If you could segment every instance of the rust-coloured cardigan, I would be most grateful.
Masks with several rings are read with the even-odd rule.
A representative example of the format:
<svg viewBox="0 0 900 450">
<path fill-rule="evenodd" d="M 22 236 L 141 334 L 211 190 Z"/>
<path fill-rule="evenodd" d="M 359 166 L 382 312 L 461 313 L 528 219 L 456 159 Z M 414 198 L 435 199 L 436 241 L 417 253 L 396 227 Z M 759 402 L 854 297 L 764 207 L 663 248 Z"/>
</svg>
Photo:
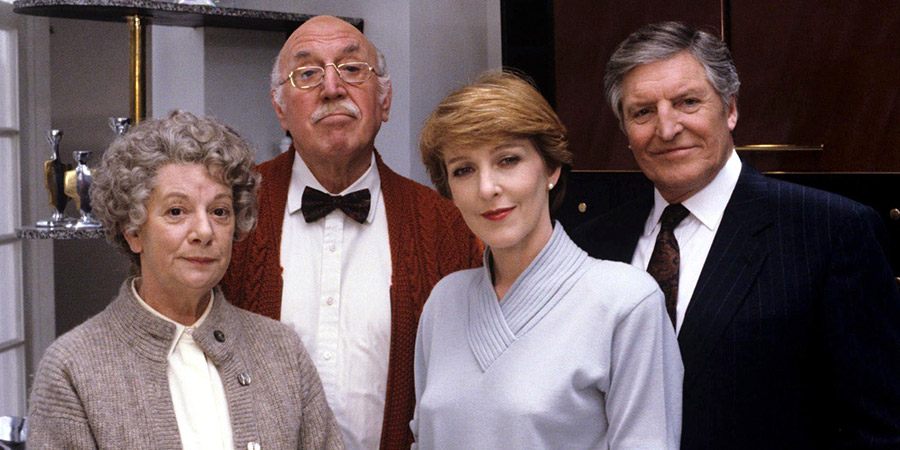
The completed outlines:
<svg viewBox="0 0 900 450">
<path fill-rule="evenodd" d="M 415 399 L 413 368 L 415 338 L 419 316 L 433 286 L 443 277 L 455 271 L 481 265 L 482 244 L 471 234 L 455 206 L 431 189 L 399 175 L 386 166 L 376 152 L 376 162 L 380 177 L 386 211 L 392 264 L 391 297 L 391 337 L 385 411 L 381 441 L 381 449 L 409 448 L 412 440 L 409 424 L 413 414 Z M 235 243 L 231 264 L 221 284 L 226 296 L 233 304 L 250 311 L 280 320 L 282 292 L 282 268 L 280 264 L 281 232 L 295 153 L 292 149 L 257 167 L 262 179 L 259 195 L 259 218 L 257 228 L 243 241 Z"/>
</svg>

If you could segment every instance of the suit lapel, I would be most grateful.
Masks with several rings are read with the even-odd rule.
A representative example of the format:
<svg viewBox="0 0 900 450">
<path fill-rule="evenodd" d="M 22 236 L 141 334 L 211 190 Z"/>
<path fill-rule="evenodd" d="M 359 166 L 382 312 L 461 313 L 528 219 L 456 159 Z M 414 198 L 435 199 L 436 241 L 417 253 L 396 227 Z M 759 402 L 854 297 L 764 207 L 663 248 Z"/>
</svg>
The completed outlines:
<svg viewBox="0 0 900 450">
<path fill-rule="evenodd" d="M 757 171 L 745 163 L 735 189 L 727 206 L 685 315 L 684 321 L 678 337 L 685 368 L 684 388 L 688 388 L 695 379 L 700 368 L 714 347 L 739 307 L 744 301 L 756 279 L 768 252 L 762 231 L 773 221 L 767 194 L 768 180 Z"/>
</svg>

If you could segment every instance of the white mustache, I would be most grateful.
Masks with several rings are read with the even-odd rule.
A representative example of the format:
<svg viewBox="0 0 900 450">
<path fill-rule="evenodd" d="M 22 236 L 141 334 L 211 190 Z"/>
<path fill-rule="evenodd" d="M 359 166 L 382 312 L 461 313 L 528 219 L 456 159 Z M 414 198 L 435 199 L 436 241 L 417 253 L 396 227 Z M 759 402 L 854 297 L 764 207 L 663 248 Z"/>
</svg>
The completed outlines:
<svg viewBox="0 0 900 450">
<path fill-rule="evenodd" d="M 336 113 L 341 113 L 346 114 L 358 119 L 360 117 L 361 113 L 357 105 L 350 99 L 342 99 L 337 101 L 326 103 L 319 107 L 311 116 L 311 122 L 316 123 L 325 118 Z"/>
</svg>

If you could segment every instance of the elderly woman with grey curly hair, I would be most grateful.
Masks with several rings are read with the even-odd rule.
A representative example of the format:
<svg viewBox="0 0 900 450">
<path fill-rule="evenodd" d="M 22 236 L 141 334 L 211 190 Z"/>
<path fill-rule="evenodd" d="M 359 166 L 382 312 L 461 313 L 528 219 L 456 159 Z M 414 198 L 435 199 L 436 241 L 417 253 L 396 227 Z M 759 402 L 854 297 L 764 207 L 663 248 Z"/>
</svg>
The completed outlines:
<svg viewBox="0 0 900 450">
<path fill-rule="evenodd" d="M 258 176 L 253 170 L 253 151 L 233 130 L 212 120 L 176 110 L 166 118 L 145 121 L 115 141 L 105 153 L 91 190 L 95 213 L 110 231 L 109 240 L 131 258 L 135 276 L 124 282 L 117 297 L 104 311 L 58 339 L 47 351 L 39 367 L 31 395 L 29 448 L 344 448 L 315 368 L 297 336 L 287 325 L 230 306 L 217 286 L 231 260 L 232 243 L 249 233 L 256 224 Z"/>
</svg>

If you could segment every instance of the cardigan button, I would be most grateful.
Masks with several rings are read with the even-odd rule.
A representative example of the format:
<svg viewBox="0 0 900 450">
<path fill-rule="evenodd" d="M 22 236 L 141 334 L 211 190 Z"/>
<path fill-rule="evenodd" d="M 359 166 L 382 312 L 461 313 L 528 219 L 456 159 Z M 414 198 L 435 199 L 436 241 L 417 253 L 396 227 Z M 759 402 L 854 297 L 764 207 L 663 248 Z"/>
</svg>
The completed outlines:
<svg viewBox="0 0 900 450">
<path fill-rule="evenodd" d="M 261 447 L 259 443 L 257 442 L 248 442 L 247 446 L 247 450 L 261 450 Z"/>
<path fill-rule="evenodd" d="M 217 342 L 224 342 L 225 340 L 225 335 L 222 331 L 218 330 L 215 330 L 213 334 Z"/>
<path fill-rule="evenodd" d="M 243 386 L 248 386 L 251 382 L 252 381 L 250 375 L 247 373 L 240 373 L 237 378 L 240 385 Z"/>
</svg>

